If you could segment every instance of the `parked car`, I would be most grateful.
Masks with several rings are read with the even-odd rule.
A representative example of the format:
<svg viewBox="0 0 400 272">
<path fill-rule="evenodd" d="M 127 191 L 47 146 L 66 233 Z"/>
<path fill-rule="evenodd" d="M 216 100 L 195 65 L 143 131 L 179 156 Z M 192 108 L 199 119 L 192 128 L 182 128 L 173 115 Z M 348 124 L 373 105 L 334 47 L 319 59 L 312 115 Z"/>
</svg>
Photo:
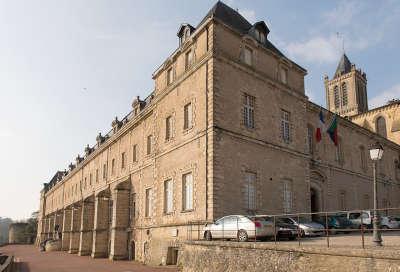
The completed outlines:
<svg viewBox="0 0 400 272">
<path fill-rule="evenodd" d="M 381 219 L 381 228 L 386 229 L 398 229 L 400 225 L 400 224 L 394 217 L 390 216 L 382 216 Z"/>
<path fill-rule="evenodd" d="M 264 216 L 265 220 L 271 223 L 272 226 L 275 226 L 276 233 L 276 237 L 279 241 L 283 238 L 287 239 L 292 240 L 296 239 L 299 235 L 297 226 L 291 223 L 287 223 L 277 217 L 275 217 L 275 221 L 273 216 Z"/>
<path fill-rule="evenodd" d="M 347 213 L 347 217 L 352 223 L 354 228 L 360 228 L 362 224 L 365 228 L 372 228 L 373 214 L 370 210 L 366 210 L 364 211 L 352 211 Z"/>
<path fill-rule="evenodd" d="M 349 233 L 346 230 L 353 228 L 353 223 L 344 216 L 339 214 L 335 214 L 337 215 L 327 215 L 327 217 L 323 216 L 319 217 L 317 220 L 317 222 L 323 225 L 325 229 L 329 229 L 330 234 L 335 234 L 339 232 Z"/>
<path fill-rule="evenodd" d="M 296 228 L 300 228 L 302 237 L 303 236 L 319 236 L 324 234 L 324 227 L 322 224 L 315 222 L 310 219 L 306 217 L 301 217 L 297 218 L 291 217 L 280 217 L 280 220 L 284 222 L 289 224 L 293 224 Z"/>
<path fill-rule="evenodd" d="M 248 241 L 248 239 L 258 238 L 272 236 L 274 235 L 274 227 L 271 222 L 267 221 L 262 217 L 238 215 L 231 215 L 220 218 L 212 224 L 206 224 L 203 231 L 204 239 L 208 240 L 217 239 L 236 239 L 241 242 Z"/>
</svg>

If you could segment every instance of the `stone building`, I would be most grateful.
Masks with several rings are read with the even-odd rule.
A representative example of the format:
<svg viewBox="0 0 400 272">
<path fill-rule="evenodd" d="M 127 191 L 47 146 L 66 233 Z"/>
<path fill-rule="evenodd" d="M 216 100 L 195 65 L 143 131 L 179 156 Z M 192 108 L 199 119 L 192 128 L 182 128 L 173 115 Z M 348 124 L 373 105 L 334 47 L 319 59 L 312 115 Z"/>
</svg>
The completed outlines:
<svg viewBox="0 0 400 272">
<path fill-rule="evenodd" d="M 396 99 L 390 100 L 387 104 L 368 111 L 367 86 L 367 81 L 366 74 L 359 69 L 356 69 L 356 65 L 351 63 L 347 56 L 343 54 L 332 80 L 325 76 L 325 83 L 327 104 L 327 108 L 331 111 L 348 118 L 355 123 L 384 137 L 400 145 L 400 100 Z"/>
<path fill-rule="evenodd" d="M 263 21 L 251 24 L 237 12 L 219 1 L 197 26 L 182 24 L 178 32 L 179 46 L 153 74 L 155 88 L 146 99 L 136 98 L 132 104 L 132 110 L 122 121 L 116 118 L 112 123 L 112 130 L 105 135 L 98 134 L 96 145 L 86 147 L 84 157 L 78 156 L 67 172 L 60 172 L 41 190 L 38 241 L 52 237 L 56 226 L 62 230 L 62 249 L 72 253 L 117 259 L 129 258 L 155 264 L 173 263 L 180 243 L 188 238 L 188 226 L 193 222 L 209 222 L 227 214 L 270 214 L 298 212 L 342 210 L 368 208 L 372 206 L 372 171 L 368 154 L 368 147 L 377 140 L 383 144 L 385 153 L 380 169 L 379 183 L 380 203 L 388 207 L 399 207 L 400 177 L 398 163 L 400 148 L 397 144 L 345 118 L 338 118 L 339 143 L 337 148 L 325 135 L 320 143 L 314 142 L 314 133 L 321 108 L 309 101 L 304 90 L 304 77 L 307 71 L 286 57 L 268 39 L 269 29 Z M 328 121 L 334 116 L 331 112 L 322 109 Z"/>
</svg>

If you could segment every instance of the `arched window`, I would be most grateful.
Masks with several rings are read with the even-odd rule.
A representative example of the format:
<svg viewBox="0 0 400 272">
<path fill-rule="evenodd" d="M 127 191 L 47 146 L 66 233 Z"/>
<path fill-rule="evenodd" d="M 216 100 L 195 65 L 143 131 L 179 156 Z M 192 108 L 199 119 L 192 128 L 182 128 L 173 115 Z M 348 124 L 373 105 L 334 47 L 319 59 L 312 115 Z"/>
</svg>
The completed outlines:
<svg viewBox="0 0 400 272">
<path fill-rule="evenodd" d="M 386 122 L 384 117 L 381 116 L 376 119 L 376 133 L 377 133 L 382 136 L 386 138 L 387 137 Z"/>
<path fill-rule="evenodd" d="M 336 109 L 339 108 L 340 104 L 339 94 L 338 87 L 339 86 L 335 86 L 334 89 L 334 104 Z"/>
<path fill-rule="evenodd" d="M 343 83 L 342 84 L 342 88 L 341 86 L 342 92 L 342 104 L 343 108 L 345 106 L 347 106 L 348 102 L 348 95 L 347 86 L 345 82 Z"/>
</svg>

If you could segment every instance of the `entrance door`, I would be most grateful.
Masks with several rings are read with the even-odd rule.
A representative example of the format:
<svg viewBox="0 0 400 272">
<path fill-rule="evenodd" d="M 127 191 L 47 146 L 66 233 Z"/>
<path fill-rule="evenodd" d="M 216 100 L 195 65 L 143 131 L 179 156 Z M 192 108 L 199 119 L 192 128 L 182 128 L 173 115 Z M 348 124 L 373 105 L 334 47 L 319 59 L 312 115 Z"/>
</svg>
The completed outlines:
<svg viewBox="0 0 400 272">
<path fill-rule="evenodd" d="M 310 195 L 311 207 L 311 211 L 312 213 L 319 212 L 318 194 L 316 190 L 314 188 L 310 188 Z M 317 220 L 315 219 L 319 216 L 315 214 L 313 214 L 312 217 L 313 220 Z"/>
</svg>

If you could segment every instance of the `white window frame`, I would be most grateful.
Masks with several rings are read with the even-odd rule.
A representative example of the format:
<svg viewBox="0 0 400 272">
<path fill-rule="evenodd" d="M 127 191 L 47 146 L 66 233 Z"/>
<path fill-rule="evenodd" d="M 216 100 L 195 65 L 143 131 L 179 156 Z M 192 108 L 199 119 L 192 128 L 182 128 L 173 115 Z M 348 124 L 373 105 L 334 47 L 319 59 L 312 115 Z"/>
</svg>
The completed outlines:
<svg viewBox="0 0 400 272">
<path fill-rule="evenodd" d="M 287 179 L 286 179 L 284 180 L 283 181 L 283 212 L 286 214 L 291 213 L 293 208 L 293 184 L 291 180 Z"/>
<path fill-rule="evenodd" d="M 281 109 L 281 136 L 283 141 L 288 144 L 291 140 L 291 130 L 290 126 L 291 124 L 290 120 L 291 116 L 290 112 L 283 109 Z"/>
<path fill-rule="evenodd" d="M 256 183 L 257 177 L 256 173 L 250 172 L 245 172 L 245 181 L 244 183 L 245 187 L 244 194 L 245 200 L 245 204 L 247 211 L 255 211 L 256 209 Z"/>
<path fill-rule="evenodd" d="M 145 191 L 145 217 L 151 217 L 152 215 L 153 193 L 152 188 L 147 188 Z"/>
<path fill-rule="evenodd" d="M 172 67 L 168 69 L 167 72 L 167 85 L 169 85 L 173 82 L 174 78 L 173 68 Z"/>
<path fill-rule="evenodd" d="M 194 61 L 194 53 L 193 49 L 190 49 L 186 52 L 185 57 L 185 67 L 186 71 L 188 69 L 193 65 Z"/>
<path fill-rule="evenodd" d="M 172 179 L 169 179 L 164 181 L 164 212 L 165 214 L 169 214 L 173 212 L 173 183 Z"/>
<path fill-rule="evenodd" d="M 246 93 L 244 93 L 243 96 L 243 121 L 244 125 L 248 128 L 255 128 L 255 100 L 256 98 Z"/>
<path fill-rule="evenodd" d="M 281 82 L 285 84 L 289 83 L 288 82 L 288 69 L 285 67 L 281 67 L 280 70 L 280 74 Z"/>
<path fill-rule="evenodd" d="M 165 140 L 170 140 L 173 136 L 173 120 L 171 115 L 166 118 L 165 136 Z"/>
<path fill-rule="evenodd" d="M 189 103 L 187 103 L 184 107 L 184 130 L 185 130 L 189 129 L 193 127 L 193 106 L 191 102 Z"/>
<path fill-rule="evenodd" d="M 182 210 L 185 211 L 189 211 L 193 210 L 193 177 L 192 172 L 188 172 L 190 173 L 183 174 L 182 177 Z"/>
<path fill-rule="evenodd" d="M 250 47 L 246 46 L 244 46 L 243 53 L 243 59 L 244 63 L 250 66 L 252 66 L 253 62 L 253 51 Z"/>
</svg>

